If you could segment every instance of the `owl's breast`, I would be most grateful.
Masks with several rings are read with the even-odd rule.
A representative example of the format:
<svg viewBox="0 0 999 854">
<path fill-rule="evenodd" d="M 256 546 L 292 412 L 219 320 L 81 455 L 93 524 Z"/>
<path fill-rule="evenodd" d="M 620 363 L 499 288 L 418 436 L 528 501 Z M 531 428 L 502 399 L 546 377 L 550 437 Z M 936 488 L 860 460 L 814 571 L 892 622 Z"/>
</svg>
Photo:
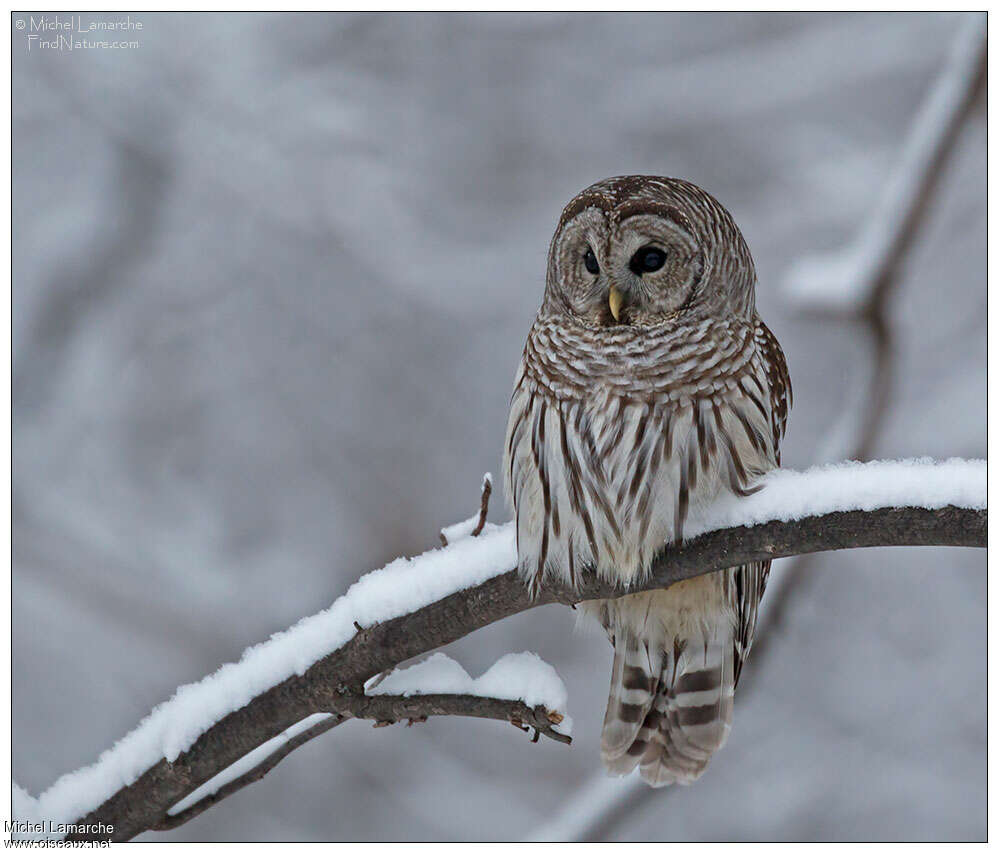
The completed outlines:
<svg viewBox="0 0 999 854">
<path fill-rule="evenodd" d="M 512 399 L 505 451 L 505 478 L 516 516 L 519 561 L 522 572 L 533 580 L 550 573 L 572 582 L 584 566 L 594 567 L 601 575 L 628 583 L 646 571 L 656 553 L 667 543 L 681 538 L 685 522 L 705 512 L 721 491 L 747 492 L 756 476 L 776 464 L 765 415 L 746 398 L 741 384 L 723 379 L 676 396 L 631 388 L 624 394 L 616 374 L 592 375 L 587 383 L 573 384 L 573 393 L 561 395 L 534 375 L 525 354 Z"/>
</svg>

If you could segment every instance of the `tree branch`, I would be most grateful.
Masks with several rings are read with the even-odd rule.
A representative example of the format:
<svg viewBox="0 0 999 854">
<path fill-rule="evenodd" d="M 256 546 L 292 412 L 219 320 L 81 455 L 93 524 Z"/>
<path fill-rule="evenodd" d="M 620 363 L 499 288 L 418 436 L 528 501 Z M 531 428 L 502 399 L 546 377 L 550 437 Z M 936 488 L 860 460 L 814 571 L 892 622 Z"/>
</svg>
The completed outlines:
<svg viewBox="0 0 999 854">
<path fill-rule="evenodd" d="M 522 702 L 470 695 L 426 694 L 408 697 L 396 695 L 358 695 L 343 698 L 339 712 L 319 722 L 285 742 L 250 770 L 178 813 L 168 814 L 149 829 L 160 831 L 172 830 L 186 823 L 248 785 L 261 779 L 294 750 L 351 718 L 375 720 L 375 727 L 390 725 L 405 720 L 410 724 L 425 721 L 431 716 L 460 716 L 507 721 L 527 733 L 533 728 L 535 743 L 541 734 L 560 743 L 570 744 L 573 739 L 553 728 L 563 721 L 563 716 L 542 706 L 531 707 Z"/>
<path fill-rule="evenodd" d="M 457 714 L 519 721 L 561 741 L 565 738 L 552 730 L 547 710 L 489 698 L 470 698 L 459 695 L 364 696 L 365 681 L 403 661 L 456 640 L 477 629 L 518 612 L 549 603 L 572 604 L 590 598 L 614 598 L 629 593 L 664 587 L 681 580 L 754 560 L 844 548 L 939 545 L 985 547 L 987 534 L 987 511 L 952 507 L 930 510 L 918 507 L 836 512 L 787 522 L 777 521 L 710 532 L 668 549 L 655 561 L 648 579 L 626 591 L 588 574 L 579 590 L 556 584 L 548 585 L 534 602 L 514 570 L 445 597 L 414 612 L 363 629 L 349 641 L 312 665 L 306 672 L 275 685 L 210 727 L 172 763 L 162 759 L 78 822 L 113 826 L 113 832 L 70 835 L 68 839 L 127 839 L 157 826 L 176 826 L 177 817 L 167 818 L 169 808 L 251 751 L 313 713 L 323 712 L 382 720 L 418 719 L 424 715 Z M 322 731 L 314 728 L 289 741 L 277 756 L 230 784 L 226 796 L 262 776 L 288 753 Z M 221 800 L 221 789 L 201 811 Z"/>
<path fill-rule="evenodd" d="M 570 737 L 553 728 L 563 720 L 563 716 L 540 705 L 532 707 L 522 702 L 473 695 L 451 694 L 421 694 L 410 696 L 391 695 L 357 696 L 345 702 L 345 706 L 353 710 L 349 716 L 375 720 L 377 725 L 388 725 L 404 720 L 419 721 L 431 716 L 461 716 L 508 721 L 523 730 L 534 729 L 535 733 L 565 744 L 571 744 Z"/>
</svg>

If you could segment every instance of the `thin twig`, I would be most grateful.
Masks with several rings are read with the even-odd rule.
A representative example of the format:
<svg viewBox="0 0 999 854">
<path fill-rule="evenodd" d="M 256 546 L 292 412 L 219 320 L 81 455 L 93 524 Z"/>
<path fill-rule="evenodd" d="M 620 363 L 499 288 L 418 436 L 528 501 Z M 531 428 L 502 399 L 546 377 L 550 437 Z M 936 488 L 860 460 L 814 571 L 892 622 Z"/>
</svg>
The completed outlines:
<svg viewBox="0 0 999 854">
<path fill-rule="evenodd" d="M 470 536 L 475 537 L 479 536 L 484 529 L 487 519 L 490 498 L 492 491 L 492 478 L 491 474 L 487 472 L 484 476 L 482 481 L 479 512 L 476 524 L 470 533 Z M 470 519 L 465 522 L 440 530 L 439 537 L 441 543 L 443 547 L 449 546 L 449 541 L 445 531 L 457 527 L 462 527 L 472 520 Z"/>
<path fill-rule="evenodd" d="M 272 753 L 260 764 L 179 813 L 166 815 L 150 829 L 160 831 L 171 830 L 186 823 L 248 785 L 261 779 L 292 752 L 306 743 L 344 722 L 347 718 L 341 715 L 333 715 L 292 738 Z"/>
<path fill-rule="evenodd" d="M 490 498 L 492 490 L 492 483 L 491 476 L 487 473 L 483 479 L 481 493 L 479 518 L 476 526 L 471 533 L 471 536 L 476 537 L 482 532 L 486 523 Z"/>
<path fill-rule="evenodd" d="M 423 720 L 437 716 L 461 716 L 514 722 L 534 728 L 537 733 L 557 742 L 571 744 L 572 738 L 554 728 L 563 720 L 562 714 L 539 705 L 532 707 L 521 701 L 462 694 L 422 694 L 409 696 L 387 695 L 358 695 L 341 699 L 338 711 L 348 717 L 374 720 L 381 725 L 389 725 L 403 721 Z"/>
</svg>

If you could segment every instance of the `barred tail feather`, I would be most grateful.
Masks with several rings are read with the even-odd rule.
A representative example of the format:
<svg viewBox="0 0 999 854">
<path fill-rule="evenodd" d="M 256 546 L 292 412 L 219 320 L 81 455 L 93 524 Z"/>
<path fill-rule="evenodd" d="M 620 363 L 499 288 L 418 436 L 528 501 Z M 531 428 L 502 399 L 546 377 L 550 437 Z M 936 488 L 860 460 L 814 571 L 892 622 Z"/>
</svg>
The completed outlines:
<svg viewBox="0 0 999 854">
<path fill-rule="evenodd" d="M 654 710 L 658 713 L 650 743 L 642 755 L 640 765 L 641 776 L 652 786 L 663 786 L 671 783 L 690 784 L 704 772 L 712 755 L 724 745 L 731 727 L 734 691 L 733 640 L 729 634 L 720 644 L 716 639 L 706 644 L 690 643 L 674 669 L 669 684 L 661 684 Z"/>
<path fill-rule="evenodd" d="M 601 748 L 602 757 L 609 767 L 621 759 L 634 742 L 653 704 L 662 666 L 662 652 L 654 647 L 651 651 L 645 641 L 632 632 L 625 631 L 619 637 L 614 637 L 615 653 L 611 676 L 611 684 L 602 735 Z M 632 769 L 635 763 L 631 762 L 630 766 L 618 773 L 626 773 Z"/>
<path fill-rule="evenodd" d="M 723 746 L 731 727 L 735 678 L 734 639 L 729 626 L 715 626 L 707 640 L 702 636 L 673 640 L 670 649 L 660 642 L 651 646 L 630 632 L 615 638 L 615 656 L 609 697 L 602 738 L 602 758 L 611 775 L 626 775 L 638 767 L 642 777 L 648 784 L 657 787 L 675 783 L 690 784 L 704 772 L 712 755 Z"/>
</svg>

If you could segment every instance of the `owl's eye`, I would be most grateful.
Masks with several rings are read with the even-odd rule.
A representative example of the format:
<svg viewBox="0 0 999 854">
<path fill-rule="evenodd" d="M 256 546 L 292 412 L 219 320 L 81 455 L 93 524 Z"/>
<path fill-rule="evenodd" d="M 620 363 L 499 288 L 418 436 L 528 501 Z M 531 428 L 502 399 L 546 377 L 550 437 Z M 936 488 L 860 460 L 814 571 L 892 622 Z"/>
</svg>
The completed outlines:
<svg viewBox="0 0 999 854">
<path fill-rule="evenodd" d="M 583 258 L 585 267 L 590 274 L 595 275 L 599 273 L 599 265 L 595 256 L 592 250 L 588 248 Z"/>
<path fill-rule="evenodd" d="M 632 272 L 639 276 L 645 273 L 655 272 L 664 266 L 666 259 L 666 255 L 664 251 L 652 246 L 646 246 L 638 250 L 632 257 L 630 261 L 629 266 Z"/>
</svg>

